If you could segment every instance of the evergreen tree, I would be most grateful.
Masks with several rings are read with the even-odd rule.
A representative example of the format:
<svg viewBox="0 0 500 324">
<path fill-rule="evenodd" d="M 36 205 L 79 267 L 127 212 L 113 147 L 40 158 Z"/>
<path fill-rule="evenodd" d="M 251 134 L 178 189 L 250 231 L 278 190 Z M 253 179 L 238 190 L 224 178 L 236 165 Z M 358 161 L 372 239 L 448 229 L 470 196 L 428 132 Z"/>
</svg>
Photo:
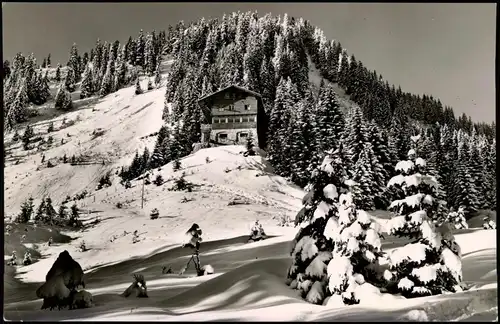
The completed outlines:
<svg viewBox="0 0 500 324">
<path fill-rule="evenodd" d="M 158 89 L 161 85 L 161 78 L 160 69 L 160 65 L 158 64 L 155 71 L 155 85 Z"/>
<path fill-rule="evenodd" d="M 330 85 L 322 88 L 320 90 L 319 96 L 315 111 L 316 119 L 316 124 L 315 134 L 317 142 L 318 154 L 320 157 L 327 150 L 332 149 L 336 149 L 340 143 L 341 137 L 345 127 L 345 122 L 343 118 L 343 115 L 340 110 L 336 95 L 332 87 Z"/>
<path fill-rule="evenodd" d="M 461 290 L 458 284 L 462 281 L 460 251 L 446 222 L 437 230 L 434 223 L 442 224 L 447 216 L 438 213 L 438 206 L 442 202 L 435 198 L 437 183 L 434 177 L 427 175 L 425 167 L 425 160 L 417 157 L 415 149 L 411 149 L 408 154 L 409 160 L 397 162 L 396 171 L 401 173 L 390 180 L 388 186 L 397 186 L 403 189 L 405 195 L 403 199 L 393 201 L 389 209 L 397 214 L 389 223 L 390 234 L 409 237 L 415 241 L 395 250 L 389 257 L 390 272 L 384 274 L 390 292 L 398 292 L 407 297 L 414 297 L 439 294 L 447 291 L 452 292 Z M 419 136 L 412 137 L 414 142 L 419 141 Z M 427 276 L 430 272 L 432 276 Z"/>
<path fill-rule="evenodd" d="M 339 197 L 346 189 L 345 183 L 347 175 L 343 166 L 343 153 L 341 145 L 338 150 L 327 155 L 320 166 L 312 172 L 310 183 L 306 189 L 307 192 L 302 201 L 303 208 L 298 213 L 295 220 L 295 224 L 300 226 L 292 245 L 292 263 L 288 270 L 287 283 L 293 288 L 301 290 L 301 295 L 312 303 L 321 304 L 325 297 L 328 264 L 332 258 L 335 237 L 332 231 L 338 218 L 338 209 L 337 205 Z"/>
<path fill-rule="evenodd" d="M 70 92 L 70 93 L 75 91 L 76 85 L 75 73 L 73 69 L 69 67 L 68 66 L 68 70 L 65 81 L 65 86 L 66 90 Z"/>
<path fill-rule="evenodd" d="M 114 76 L 113 75 L 113 68 L 114 62 L 110 59 L 107 63 L 107 67 L 102 81 L 101 86 L 99 93 L 100 96 L 103 97 L 107 95 L 112 92 Z"/>
<path fill-rule="evenodd" d="M 27 223 L 31 218 L 33 214 L 34 210 L 33 198 L 31 196 L 29 199 L 24 202 L 21 206 L 21 210 L 20 214 L 16 217 L 16 222 L 21 223 Z"/>
<path fill-rule="evenodd" d="M 26 151 L 27 149 L 31 139 L 34 135 L 34 132 L 32 127 L 28 124 L 26 127 L 22 137 L 23 146 Z"/>
<path fill-rule="evenodd" d="M 63 204 L 62 203 L 59 207 L 58 212 L 58 217 L 61 219 L 66 219 L 67 215 L 67 207 Z"/>
<path fill-rule="evenodd" d="M 366 123 L 363 117 L 362 111 L 358 107 L 354 107 L 349 113 L 346 123 L 346 129 L 344 133 L 343 139 L 347 152 L 348 159 L 345 163 L 348 170 L 352 170 L 352 168 L 356 162 L 357 162 L 365 144 L 367 141 L 367 134 Z"/>
<path fill-rule="evenodd" d="M 332 252 L 332 258 L 327 267 L 328 285 L 328 291 L 332 294 L 332 298 L 339 296 L 343 303 L 347 305 L 358 304 L 364 296 L 362 293 L 358 294 L 357 286 L 364 285 L 379 286 L 383 283 L 376 271 L 379 267 L 379 262 L 382 255 L 381 246 L 381 236 L 378 224 L 372 220 L 369 214 L 361 210 L 357 210 L 355 203 L 354 193 L 351 191 L 346 194 L 339 196 L 338 218 L 331 218 L 329 227 L 327 223 L 327 226 L 330 234 L 334 239 L 334 248 Z M 351 182 L 351 190 L 355 188 L 356 184 Z"/>
<path fill-rule="evenodd" d="M 46 58 L 44 58 L 41 65 L 42 68 L 46 68 Z"/>
<path fill-rule="evenodd" d="M 143 93 L 143 91 L 140 84 L 139 78 L 137 78 L 135 86 L 136 87 L 135 92 L 136 95 L 139 95 Z"/>
<path fill-rule="evenodd" d="M 47 65 L 46 63 L 47 68 L 50 68 L 51 66 L 51 55 L 49 52 L 47 59 Z"/>
<path fill-rule="evenodd" d="M 53 224 L 54 218 L 55 218 L 57 214 L 53 206 L 52 207 L 52 202 L 50 197 L 48 197 L 45 199 L 45 203 L 44 208 L 45 208 L 44 213 L 45 218 L 43 219 L 46 224 Z"/>
<path fill-rule="evenodd" d="M 291 180 L 302 187 L 306 185 L 310 176 L 310 169 L 311 155 L 315 154 L 316 150 L 316 143 L 315 139 L 313 114 L 314 102 L 312 98 L 312 94 L 311 94 L 299 102 L 298 108 L 296 113 L 292 113 L 289 130 L 291 153 L 289 162 L 291 167 Z"/>
<path fill-rule="evenodd" d="M 86 51 L 83 55 L 81 65 L 82 68 L 87 66 L 87 64 L 92 60 L 89 57 L 89 55 Z"/>
<path fill-rule="evenodd" d="M 141 28 L 138 38 L 135 41 L 136 48 L 135 55 L 135 60 L 134 64 L 141 67 L 144 67 L 145 61 L 145 43 L 143 31 Z"/>
<path fill-rule="evenodd" d="M 78 51 L 76 43 L 74 43 L 71 48 L 70 52 L 70 56 L 68 64 L 68 75 L 70 74 L 69 70 L 73 70 L 73 76 L 74 80 L 73 83 L 80 81 L 82 70 L 80 66 L 79 57 Z M 74 91 L 74 87 L 73 90 L 69 90 L 72 92 Z"/>
<path fill-rule="evenodd" d="M 44 220 L 45 218 L 45 212 L 46 210 L 45 205 L 46 201 L 44 197 L 41 201 L 34 218 L 35 222 L 40 222 Z"/>
<path fill-rule="evenodd" d="M 358 158 L 358 159 L 354 165 L 352 172 L 353 181 L 357 184 L 352 190 L 353 196 L 353 203 L 359 208 L 365 210 L 371 210 L 375 209 L 375 197 L 381 194 L 381 189 L 376 180 L 376 172 L 381 170 L 379 169 L 374 169 L 378 166 L 378 161 L 374 155 L 372 143 L 366 141 Z"/>
<path fill-rule="evenodd" d="M 159 130 L 155 145 L 153 152 L 151 156 L 150 165 L 151 169 L 157 168 L 167 163 L 169 162 L 165 162 L 164 150 L 163 148 L 165 139 L 169 137 L 169 133 L 168 129 L 164 124 Z"/>
<path fill-rule="evenodd" d="M 19 89 L 15 98 L 13 102 L 10 106 L 6 118 L 7 125 L 11 128 L 14 124 L 24 122 L 28 120 L 28 105 L 29 101 L 26 89 L 27 88 L 26 77 L 21 82 Z"/>
<path fill-rule="evenodd" d="M 93 93 L 93 76 L 92 69 L 90 65 L 91 64 L 87 64 L 83 73 L 82 81 L 81 84 L 81 88 L 80 99 L 82 99 L 90 97 Z"/>
<path fill-rule="evenodd" d="M 3 63 L 3 78 L 4 80 L 8 78 L 9 77 L 11 73 L 10 62 L 7 60 L 6 59 Z"/>
<path fill-rule="evenodd" d="M 156 58 L 154 46 L 153 41 L 153 35 L 149 34 L 148 34 L 146 38 L 145 44 L 144 47 L 144 56 L 145 54 L 144 61 L 145 71 L 148 75 L 152 75 L 154 73 L 156 65 Z"/>
<path fill-rule="evenodd" d="M 67 90 L 65 84 L 61 83 L 57 92 L 55 99 L 55 108 L 59 110 L 70 110 L 72 107 L 72 102 L 70 93 Z"/>
<path fill-rule="evenodd" d="M 454 163 L 453 180 L 452 185 L 451 198 L 453 202 L 453 207 L 457 209 L 462 206 L 466 215 L 467 216 L 476 211 L 479 204 L 478 197 L 478 193 L 475 186 L 474 179 L 471 173 L 469 162 L 471 158 L 469 155 L 469 144 L 465 133 L 461 131 L 457 132 L 458 146 L 458 156 Z"/>
<path fill-rule="evenodd" d="M 61 67 L 59 63 L 58 63 L 55 75 L 55 79 L 58 83 L 59 82 L 61 81 L 61 74 L 60 67 Z"/>
</svg>

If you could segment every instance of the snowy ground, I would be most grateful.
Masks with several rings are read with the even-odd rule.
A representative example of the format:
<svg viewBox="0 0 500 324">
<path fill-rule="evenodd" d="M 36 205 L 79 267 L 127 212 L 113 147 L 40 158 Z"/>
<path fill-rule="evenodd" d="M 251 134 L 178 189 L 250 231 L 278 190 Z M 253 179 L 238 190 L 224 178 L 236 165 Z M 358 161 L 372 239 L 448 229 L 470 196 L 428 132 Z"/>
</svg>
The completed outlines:
<svg viewBox="0 0 500 324">
<path fill-rule="evenodd" d="M 84 222 L 100 217 L 100 224 L 81 232 L 65 233 L 76 239 L 67 244 L 39 245 L 40 260 L 29 266 L 18 267 L 16 273 L 7 266 L 5 278 L 5 318 L 13 320 L 159 320 L 281 320 L 312 321 L 347 320 L 351 321 L 426 320 L 495 320 L 497 316 L 496 231 L 472 230 L 461 231 L 456 238 L 462 247 L 464 279 L 474 289 L 458 294 L 409 300 L 375 299 L 371 304 L 339 308 L 329 308 L 307 304 L 284 284 L 289 258 L 290 241 L 297 230 L 277 226 L 277 217 L 286 216 L 294 218 L 301 205 L 303 191 L 272 173 L 272 169 L 262 156 L 243 157 L 243 146 L 228 146 L 201 150 L 181 160 L 182 170 L 173 172 L 172 163 L 152 172 L 152 180 L 160 173 L 166 182 L 160 186 L 152 184 L 145 186 L 145 208 L 141 209 L 142 180 L 132 181 L 132 188 L 126 190 L 115 175 L 112 187 L 95 191 L 98 179 L 109 170 L 116 172 L 122 165 L 129 164 L 136 150 L 153 147 L 155 136 L 146 137 L 160 129 L 165 90 L 164 86 L 138 96 L 134 95 L 134 87 L 125 88 L 98 100 L 77 101 L 75 110 L 64 115 L 65 119 L 77 121 L 74 125 L 60 129 L 63 115 L 55 118 L 54 147 L 44 152 L 46 159 L 83 154 L 89 155 L 98 164 L 81 166 L 59 163 L 55 167 L 38 170 L 41 153 L 27 154 L 16 143 L 10 147 L 10 152 L 20 163 L 8 162 L 5 169 L 4 206 L 7 217 L 18 213 L 20 204 L 32 194 L 37 205 L 42 197 L 49 194 L 56 206 L 67 196 L 88 190 L 92 195 L 78 202 Z M 88 290 L 94 294 L 95 308 L 82 310 L 40 311 L 41 301 L 36 299 L 35 291 L 59 253 L 67 249 L 85 271 Z M 176 274 L 189 259 L 189 251 L 179 247 L 186 238 L 184 232 L 195 222 L 203 228 L 202 263 L 215 267 L 216 275 L 194 278 L 162 274 L 162 266 L 171 266 Z M 133 273 L 143 273 L 148 283 L 149 299 L 124 299 L 118 295 L 131 283 Z M 262 242 L 245 244 L 252 224 L 258 218 L 271 238 Z M 197 185 L 192 193 L 167 190 L 184 171 L 187 180 Z M 51 119 L 45 119 L 35 124 L 35 132 L 47 137 L 46 128 Z M 401 239 L 388 238 L 384 245 L 386 251 L 405 244 Z M 156 221 L 148 219 L 152 208 L 159 208 L 160 216 Z M 82 253 L 77 249 L 83 239 L 90 250 Z M 384 225 L 388 216 L 377 212 L 377 221 Z M 107 131 L 97 138 L 91 134 L 100 127 Z M 136 229 L 141 241 L 132 244 L 132 233 Z M 172 61 L 164 61 L 164 78 Z M 13 134 L 7 134 L 8 143 Z M 387 309 L 380 305 L 391 305 Z M 147 80 L 141 85 L 146 88 Z"/>
<path fill-rule="evenodd" d="M 87 272 L 88 290 L 93 293 L 96 306 L 90 309 L 52 312 L 38 310 L 42 302 L 35 300 L 5 304 L 5 315 L 6 319 L 41 320 L 64 320 L 77 319 L 93 321 L 148 320 L 164 321 L 239 320 L 328 321 L 335 320 L 358 321 L 423 320 L 483 320 L 492 321 L 497 318 L 496 233 L 492 230 L 478 230 L 470 233 L 457 235 L 458 243 L 464 247 L 463 269 L 465 280 L 474 287 L 463 293 L 406 300 L 393 298 L 389 304 L 382 299 L 370 301 L 370 304 L 337 308 L 309 305 L 284 284 L 285 274 L 290 261 L 288 255 L 291 233 L 261 242 L 246 244 L 243 237 L 204 243 L 201 259 L 204 264 L 211 264 L 216 270 L 216 274 L 204 277 L 182 278 L 177 275 L 162 275 L 161 266 L 168 265 L 175 269 L 181 268 L 187 260 L 186 252 L 179 247 L 111 265 L 104 265 Z M 118 296 L 131 282 L 131 274 L 135 272 L 143 273 L 148 280 L 149 299 L 125 299 Z M 38 262 L 26 274 L 39 272 L 46 273 L 51 263 Z M 80 261 L 92 259 L 92 256 L 82 256 L 75 254 L 75 258 Z"/>
</svg>

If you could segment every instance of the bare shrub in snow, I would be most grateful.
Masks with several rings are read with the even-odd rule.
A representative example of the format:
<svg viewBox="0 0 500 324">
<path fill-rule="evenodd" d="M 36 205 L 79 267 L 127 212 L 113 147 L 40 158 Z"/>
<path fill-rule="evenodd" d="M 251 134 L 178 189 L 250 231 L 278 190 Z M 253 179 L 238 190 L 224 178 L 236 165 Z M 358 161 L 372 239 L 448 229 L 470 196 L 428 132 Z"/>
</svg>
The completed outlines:
<svg viewBox="0 0 500 324">
<path fill-rule="evenodd" d="M 326 297 L 327 273 L 327 264 L 331 260 L 334 244 L 333 237 L 328 229 L 330 221 L 338 218 L 338 211 L 337 207 L 339 192 L 343 192 L 347 187 L 345 183 L 347 175 L 343 167 L 344 155 L 342 147 L 334 152 L 328 152 L 322 163 L 312 174 L 308 190 L 302 201 L 303 207 L 296 216 L 295 222 L 300 228 L 293 242 L 291 254 L 292 258 L 292 263 L 288 270 L 287 282 L 292 288 L 300 290 L 302 295 L 308 301 L 320 305 Z"/>
<path fill-rule="evenodd" d="M 134 280 L 130 286 L 122 293 L 122 296 L 126 298 L 133 295 L 138 298 L 148 298 L 146 282 L 143 275 L 139 274 L 134 274 L 133 276 Z"/>
<path fill-rule="evenodd" d="M 409 160 L 398 162 L 395 169 L 401 173 L 389 181 L 388 186 L 397 185 L 401 187 L 405 195 L 403 199 L 396 200 L 391 203 L 390 210 L 396 214 L 389 222 L 390 234 L 407 237 L 414 241 L 392 252 L 389 258 L 390 272 L 385 274 L 388 284 L 387 288 L 389 292 L 400 293 L 406 297 L 414 297 L 439 294 L 445 292 L 455 292 L 461 289 L 459 285 L 462 280 L 461 260 L 460 249 L 456 243 L 447 222 L 443 220 L 445 216 L 440 213 L 440 202 L 437 198 L 439 185 L 434 177 L 427 175 L 425 163 L 422 163 L 422 159 L 417 159 L 416 151 L 412 149 L 409 153 Z M 435 223 L 443 224 L 436 229 Z M 413 137 L 415 142 L 420 137 Z"/>
<path fill-rule="evenodd" d="M 31 253 L 27 251 L 24 256 L 23 263 L 23 265 L 30 265 L 32 263 L 31 254 Z"/>
</svg>

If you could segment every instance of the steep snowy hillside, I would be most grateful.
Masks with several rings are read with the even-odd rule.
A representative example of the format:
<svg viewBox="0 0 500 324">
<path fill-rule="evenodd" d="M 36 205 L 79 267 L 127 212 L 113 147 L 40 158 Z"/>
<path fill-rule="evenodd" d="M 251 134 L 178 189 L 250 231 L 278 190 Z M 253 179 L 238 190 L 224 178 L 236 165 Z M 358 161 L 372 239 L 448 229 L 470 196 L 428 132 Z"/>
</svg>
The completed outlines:
<svg viewBox="0 0 500 324">
<path fill-rule="evenodd" d="M 152 147 L 155 137 L 144 137 L 158 131 L 162 124 L 161 116 L 164 104 L 163 100 L 165 88 L 161 87 L 136 96 L 133 86 L 120 90 L 101 99 L 92 99 L 76 100 L 74 104 L 76 108 L 72 111 L 54 118 L 35 122 L 33 125 L 35 136 L 41 136 L 45 139 L 52 135 L 54 143 L 50 149 L 40 152 L 35 149 L 28 153 L 22 149 L 22 142 L 12 143 L 12 132 L 4 138 L 9 154 L 5 170 L 4 204 L 7 216 L 19 212 L 19 205 L 31 195 L 36 200 L 49 195 L 55 202 L 60 202 L 68 195 L 72 196 L 84 190 L 93 191 L 99 178 L 106 172 L 129 162 L 136 150 L 142 150 L 145 146 Z M 71 166 L 60 161 L 65 155 L 69 159 L 73 156 L 85 156 L 85 160 L 96 164 Z M 54 167 L 48 168 L 41 166 L 42 154 L 48 160 L 53 160 Z M 55 131 L 47 135 L 47 127 L 53 121 Z M 142 89 L 147 89 L 147 79 L 142 79 Z M 24 129 L 18 128 L 21 134 Z"/>
</svg>

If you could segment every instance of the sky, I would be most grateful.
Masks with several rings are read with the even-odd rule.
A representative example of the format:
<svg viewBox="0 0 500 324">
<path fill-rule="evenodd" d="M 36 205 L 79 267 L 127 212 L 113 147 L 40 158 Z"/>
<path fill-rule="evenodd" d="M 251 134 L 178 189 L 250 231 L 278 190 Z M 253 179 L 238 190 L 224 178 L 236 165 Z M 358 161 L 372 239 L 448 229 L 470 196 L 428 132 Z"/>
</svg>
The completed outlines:
<svg viewBox="0 0 500 324">
<path fill-rule="evenodd" d="M 464 112 L 475 121 L 495 121 L 495 66 L 496 34 L 496 3 L 459 4 L 427 3 L 253 3 L 248 2 L 232 3 L 200 2 L 170 3 L 42 3 L 12 3 L 2 4 L 3 32 L 3 59 L 11 59 L 17 52 L 34 53 L 40 62 L 50 51 L 53 65 L 67 62 L 71 45 L 77 42 L 80 52 L 88 51 L 95 43 L 96 39 L 125 42 L 130 35 L 136 36 L 139 30 L 166 30 L 169 24 L 175 25 L 179 20 L 192 21 L 202 17 L 211 18 L 235 11 L 256 11 L 261 15 L 268 13 L 304 18 L 323 30 L 327 39 L 335 39 L 368 68 L 376 71 L 392 84 L 399 85 L 405 91 L 417 94 L 429 94 L 440 99 L 443 104 L 453 107 L 456 117 Z"/>
</svg>

